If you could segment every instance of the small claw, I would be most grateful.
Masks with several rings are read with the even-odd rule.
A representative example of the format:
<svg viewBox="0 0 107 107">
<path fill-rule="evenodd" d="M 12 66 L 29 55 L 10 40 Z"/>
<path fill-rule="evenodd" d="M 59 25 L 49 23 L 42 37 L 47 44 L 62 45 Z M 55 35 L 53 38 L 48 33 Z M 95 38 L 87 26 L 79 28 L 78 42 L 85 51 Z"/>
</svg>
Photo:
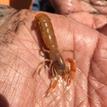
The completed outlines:
<svg viewBox="0 0 107 107">
<path fill-rule="evenodd" d="M 46 93 L 45 97 L 46 95 L 46 97 L 50 95 L 50 93 L 52 93 L 56 87 L 56 86 L 58 82 L 58 77 L 53 77 L 55 78 L 52 78 L 51 82 L 48 89 L 47 89 Z"/>
</svg>

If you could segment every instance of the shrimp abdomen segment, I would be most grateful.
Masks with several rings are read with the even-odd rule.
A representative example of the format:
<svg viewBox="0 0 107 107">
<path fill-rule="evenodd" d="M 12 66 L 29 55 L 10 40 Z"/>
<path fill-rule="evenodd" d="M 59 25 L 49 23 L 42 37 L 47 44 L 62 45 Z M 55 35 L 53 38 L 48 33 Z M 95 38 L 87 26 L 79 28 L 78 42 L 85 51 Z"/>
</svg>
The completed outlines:
<svg viewBox="0 0 107 107">
<path fill-rule="evenodd" d="M 46 46 L 47 49 L 51 50 L 55 50 L 57 47 L 57 43 L 53 28 L 50 18 L 45 14 L 44 13 L 40 13 L 36 15 L 38 16 L 35 17 L 35 20 L 38 26 L 38 28 L 40 32 L 40 36 L 43 36 L 41 37 L 43 41 Z"/>
</svg>

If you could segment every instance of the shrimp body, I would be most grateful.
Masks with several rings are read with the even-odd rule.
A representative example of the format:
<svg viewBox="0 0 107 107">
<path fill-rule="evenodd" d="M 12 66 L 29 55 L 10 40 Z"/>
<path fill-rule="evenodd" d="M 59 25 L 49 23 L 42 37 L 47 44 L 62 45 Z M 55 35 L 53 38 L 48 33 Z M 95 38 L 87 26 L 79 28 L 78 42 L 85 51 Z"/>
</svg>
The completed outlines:
<svg viewBox="0 0 107 107">
<path fill-rule="evenodd" d="M 56 39 L 53 28 L 50 18 L 45 14 L 44 13 L 40 13 L 36 15 L 35 20 L 35 21 L 37 25 L 37 27 L 39 30 L 40 35 L 43 42 L 45 46 L 45 49 L 49 51 L 48 54 L 49 57 L 48 58 L 51 63 L 51 68 L 50 66 L 52 74 L 51 76 L 54 78 L 58 77 L 59 75 L 67 82 L 71 80 L 71 69 L 67 67 L 63 58 L 58 49 L 58 47 Z M 50 84 L 50 86 L 47 92 L 48 93 L 54 89 L 55 88 L 58 81 L 57 81 L 54 79 L 53 79 Z"/>
<path fill-rule="evenodd" d="M 53 62 L 52 66 L 53 65 L 55 72 L 57 72 L 57 74 L 62 75 L 64 74 L 65 64 L 65 63 L 60 53 L 59 54 L 57 43 L 54 32 L 50 18 L 45 14 L 41 13 L 37 15 L 35 19 L 36 19 L 36 22 L 40 32 L 41 36 L 42 39 L 45 45 L 45 46 L 49 51 L 49 59 Z M 54 73 L 53 74 L 54 76 Z"/>
</svg>

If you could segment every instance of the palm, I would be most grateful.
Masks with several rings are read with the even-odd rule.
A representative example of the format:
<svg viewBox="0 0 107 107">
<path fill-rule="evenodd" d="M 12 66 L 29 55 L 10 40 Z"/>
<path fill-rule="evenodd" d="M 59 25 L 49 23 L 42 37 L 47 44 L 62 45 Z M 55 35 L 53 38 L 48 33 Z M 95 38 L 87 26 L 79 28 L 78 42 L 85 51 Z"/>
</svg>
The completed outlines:
<svg viewBox="0 0 107 107">
<path fill-rule="evenodd" d="M 1 59 L 5 59 L 5 62 L 10 70 L 6 70 L 9 75 L 4 81 L 6 81 L 9 79 L 10 84 L 6 85 L 8 92 L 6 91 L 3 93 L 11 105 L 13 107 L 35 107 L 38 105 L 41 107 L 45 106 L 46 107 L 57 107 L 61 106 L 68 107 L 66 106 L 73 107 L 81 107 L 90 105 L 94 107 L 97 106 L 98 102 L 102 107 L 107 106 L 106 100 L 107 96 L 105 95 L 106 91 L 106 74 L 107 76 L 106 69 L 106 42 L 107 38 L 105 36 L 101 35 L 97 32 L 76 22 L 68 17 L 50 15 L 48 16 L 52 18 L 52 23 L 53 23 L 56 36 L 60 52 L 64 49 L 69 50 L 74 50 L 74 53 L 68 52 L 62 52 L 63 57 L 66 58 L 72 58 L 76 60 L 77 68 L 76 77 L 75 75 L 75 80 L 73 80 L 69 88 L 66 88 L 62 82 L 59 87 L 59 84 L 56 88 L 54 93 L 52 93 L 48 98 L 44 97 L 44 95 L 49 85 L 50 81 L 48 77 L 48 72 L 43 68 L 39 76 L 36 72 L 34 77 L 31 76 L 35 72 L 36 68 L 41 61 L 44 61 L 44 57 L 41 57 L 39 53 L 39 47 L 38 43 L 36 30 L 32 30 L 31 28 L 33 17 L 32 19 L 31 15 L 27 15 L 25 23 L 19 24 L 19 26 L 16 34 L 12 33 L 9 35 L 15 35 L 15 38 L 13 44 L 9 45 L 9 47 L 5 49 L 5 52 L 9 54 L 7 55 Z M 10 97 L 8 94 L 10 90 Z M 9 60 L 6 60 L 8 58 L 9 56 Z M 9 87 L 14 87 L 10 89 Z M 13 92 L 13 88 L 14 90 L 14 95 Z M 13 78 L 12 80 L 9 78 Z M 5 86 L 3 89 L 5 90 Z"/>
</svg>

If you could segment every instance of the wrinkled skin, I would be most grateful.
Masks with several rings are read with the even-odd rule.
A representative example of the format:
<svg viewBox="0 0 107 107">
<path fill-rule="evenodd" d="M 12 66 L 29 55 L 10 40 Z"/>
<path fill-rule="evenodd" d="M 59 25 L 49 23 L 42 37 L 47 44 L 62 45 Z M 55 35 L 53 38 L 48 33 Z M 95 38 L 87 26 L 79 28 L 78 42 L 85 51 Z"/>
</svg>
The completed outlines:
<svg viewBox="0 0 107 107">
<path fill-rule="evenodd" d="M 49 86 L 50 80 L 48 77 L 48 72 L 43 67 L 39 76 L 37 73 L 32 77 L 39 63 L 45 61 L 44 57 L 40 55 L 39 51 L 40 49 L 37 37 L 38 33 L 36 28 L 32 27 L 32 22 L 34 19 L 34 14 L 29 12 L 25 14 L 24 10 L 20 16 L 24 16 L 24 22 L 19 22 L 16 32 L 17 33 L 11 32 L 8 35 L 12 35 L 13 39 L 9 43 L 0 45 L 0 92 L 2 96 L 4 96 L 7 101 L 10 105 L 10 107 L 107 107 L 107 66 L 107 37 L 104 35 L 88 27 L 77 22 L 70 17 L 69 16 L 65 16 L 50 14 L 47 13 L 51 19 L 53 24 L 55 33 L 60 51 L 65 59 L 68 58 L 72 58 L 76 61 L 77 67 L 76 75 L 74 80 L 72 80 L 71 84 L 68 88 L 64 86 L 63 81 L 58 84 L 54 92 L 48 97 L 44 97 L 46 91 Z M 73 50 L 75 53 L 69 52 L 61 52 L 63 49 L 69 50 Z M 7 40 L 11 38 L 11 36 Z"/>
<path fill-rule="evenodd" d="M 64 1 L 58 0 L 49 0 L 50 2 L 56 10 L 57 12 L 63 14 L 67 14 L 77 12 L 84 12 L 99 13 L 105 13 L 106 15 L 107 11 L 107 1 L 105 0 L 62 0 Z"/>
<path fill-rule="evenodd" d="M 65 15 L 69 15 L 71 17 L 75 20 L 76 20 L 81 23 L 87 25 L 92 28 L 97 29 L 101 29 L 100 31 L 102 32 L 103 30 L 104 34 L 107 34 L 105 31 L 106 27 L 106 26 L 103 25 L 107 24 L 107 17 L 106 19 L 107 15 L 106 17 L 107 11 L 107 1 L 105 0 L 62 0 L 64 1 L 58 0 L 50 0 L 50 2 L 55 9 L 57 13 Z"/>
</svg>

